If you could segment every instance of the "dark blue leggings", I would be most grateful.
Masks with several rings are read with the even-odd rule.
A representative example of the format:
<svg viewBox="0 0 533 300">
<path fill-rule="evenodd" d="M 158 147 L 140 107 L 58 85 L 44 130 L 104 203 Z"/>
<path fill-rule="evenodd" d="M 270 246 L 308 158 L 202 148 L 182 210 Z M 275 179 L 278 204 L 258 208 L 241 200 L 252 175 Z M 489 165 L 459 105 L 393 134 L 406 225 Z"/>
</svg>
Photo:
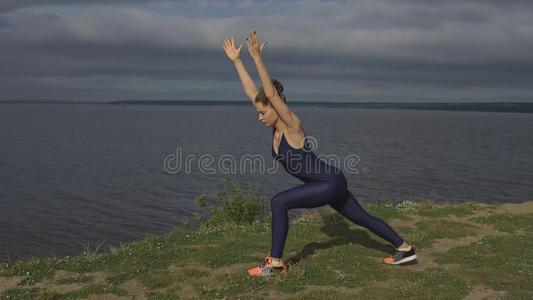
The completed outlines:
<svg viewBox="0 0 533 300">
<path fill-rule="evenodd" d="M 289 227 L 288 210 L 298 208 L 311 208 L 329 205 L 349 220 L 368 229 L 377 235 L 389 242 L 397 248 L 403 243 L 403 239 L 387 224 L 383 221 L 369 214 L 358 202 L 351 192 L 344 185 L 326 181 L 327 182 L 309 182 L 281 192 L 275 195 L 271 200 L 272 222 L 272 241 L 271 256 L 277 258 L 281 258 L 282 256 Z"/>
</svg>

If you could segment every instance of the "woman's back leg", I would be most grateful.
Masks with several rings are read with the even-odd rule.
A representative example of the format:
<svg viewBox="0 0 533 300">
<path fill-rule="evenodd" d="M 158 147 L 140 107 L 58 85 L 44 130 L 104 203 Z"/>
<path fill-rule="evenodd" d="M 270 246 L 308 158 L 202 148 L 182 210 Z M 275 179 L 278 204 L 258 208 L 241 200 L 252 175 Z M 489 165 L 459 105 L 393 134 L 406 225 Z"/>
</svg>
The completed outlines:
<svg viewBox="0 0 533 300">
<path fill-rule="evenodd" d="M 329 205 L 346 218 L 359 225 L 366 228 L 387 241 L 397 248 L 403 243 L 403 239 L 386 223 L 380 219 L 369 214 L 358 202 L 353 194 L 348 190 L 345 196 L 337 199 Z"/>
</svg>

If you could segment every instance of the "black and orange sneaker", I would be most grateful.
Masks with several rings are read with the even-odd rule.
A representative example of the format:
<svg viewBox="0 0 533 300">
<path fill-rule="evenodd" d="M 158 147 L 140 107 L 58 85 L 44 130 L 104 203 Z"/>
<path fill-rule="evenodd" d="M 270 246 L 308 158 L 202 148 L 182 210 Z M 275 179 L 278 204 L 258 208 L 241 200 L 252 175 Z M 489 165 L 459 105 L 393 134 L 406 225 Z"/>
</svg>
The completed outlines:
<svg viewBox="0 0 533 300">
<path fill-rule="evenodd" d="M 416 254 L 415 249 L 412 245 L 411 248 L 407 251 L 403 251 L 397 250 L 397 251 L 392 257 L 388 257 L 383 260 L 384 263 L 389 264 L 396 265 L 401 264 L 415 260 L 417 258 Z"/>
<path fill-rule="evenodd" d="M 248 274 L 258 277 L 269 276 L 276 270 L 278 270 L 282 273 L 286 273 L 287 265 L 283 263 L 281 265 L 277 266 L 273 265 L 272 262 L 272 258 L 271 256 L 267 256 L 263 261 L 261 265 L 255 267 L 248 270 Z"/>
</svg>

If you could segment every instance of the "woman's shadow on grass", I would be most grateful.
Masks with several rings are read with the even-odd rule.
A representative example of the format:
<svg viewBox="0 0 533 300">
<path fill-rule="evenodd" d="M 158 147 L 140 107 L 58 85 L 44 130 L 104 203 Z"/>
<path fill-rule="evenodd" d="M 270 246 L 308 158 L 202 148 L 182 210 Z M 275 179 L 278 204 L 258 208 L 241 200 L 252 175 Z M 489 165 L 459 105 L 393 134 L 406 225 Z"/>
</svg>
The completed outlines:
<svg viewBox="0 0 533 300">
<path fill-rule="evenodd" d="M 301 260 L 306 258 L 314 254 L 317 249 L 326 249 L 352 243 L 356 243 L 370 249 L 377 250 L 391 255 L 395 252 L 393 246 L 381 243 L 371 238 L 369 234 L 364 229 L 351 229 L 345 218 L 339 214 L 331 213 L 327 213 L 319 212 L 324 222 L 324 226 L 319 229 L 331 238 L 331 239 L 325 242 L 313 242 L 306 245 L 303 248 L 299 253 L 289 258 L 287 263 L 292 265 L 297 263 Z"/>
</svg>

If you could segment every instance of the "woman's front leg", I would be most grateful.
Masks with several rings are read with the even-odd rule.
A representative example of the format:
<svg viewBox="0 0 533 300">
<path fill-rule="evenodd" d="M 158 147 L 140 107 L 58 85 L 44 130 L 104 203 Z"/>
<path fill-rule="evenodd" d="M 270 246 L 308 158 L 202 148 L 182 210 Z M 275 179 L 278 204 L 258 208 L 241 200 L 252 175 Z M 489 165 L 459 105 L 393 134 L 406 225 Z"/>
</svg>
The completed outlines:
<svg viewBox="0 0 533 300">
<path fill-rule="evenodd" d="M 286 241 L 289 225 L 288 210 L 296 208 L 310 208 L 319 207 L 328 204 L 328 200 L 331 199 L 332 187 L 326 183 L 310 182 L 284 191 L 277 194 L 271 199 L 272 223 L 272 243 L 271 256 L 277 258 L 281 258 L 283 253 L 284 247 Z"/>
</svg>

